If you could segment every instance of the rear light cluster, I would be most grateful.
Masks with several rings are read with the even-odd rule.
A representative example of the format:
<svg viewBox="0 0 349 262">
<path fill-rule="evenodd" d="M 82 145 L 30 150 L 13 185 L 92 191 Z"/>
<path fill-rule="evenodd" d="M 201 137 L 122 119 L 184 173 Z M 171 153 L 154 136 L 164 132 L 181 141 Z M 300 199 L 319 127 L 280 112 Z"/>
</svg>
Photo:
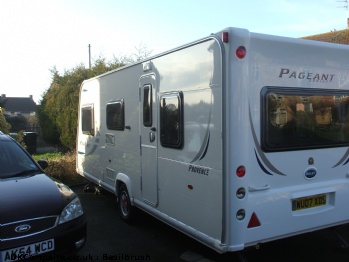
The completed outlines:
<svg viewBox="0 0 349 262">
<path fill-rule="evenodd" d="M 242 59 L 246 56 L 246 50 L 244 46 L 241 46 L 236 49 L 236 54 L 237 58 Z"/>
<path fill-rule="evenodd" d="M 239 166 L 236 170 L 236 175 L 240 178 L 241 178 L 245 175 L 246 171 L 245 167 L 241 165 L 242 166 Z"/>
<path fill-rule="evenodd" d="M 246 56 L 246 48 L 244 46 L 240 46 L 236 49 L 235 53 L 237 58 L 242 59 Z M 229 41 L 229 33 L 225 31 L 226 32 L 222 32 L 222 40 L 224 43 L 228 43 Z"/>
<path fill-rule="evenodd" d="M 246 193 L 246 192 L 245 188 L 241 187 L 237 190 L 236 195 L 236 197 L 239 199 L 243 199 L 245 197 Z"/>
<path fill-rule="evenodd" d="M 261 224 L 256 214 L 253 212 L 251 216 L 247 227 L 250 228 L 257 227 L 261 225 Z M 245 167 L 241 165 L 236 170 L 236 175 L 238 178 L 242 178 L 244 177 L 246 173 L 246 169 Z M 237 189 L 236 193 L 236 197 L 239 199 L 243 199 L 246 195 L 246 189 L 243 187 L 241 187 Z M 237 220 L 241 221 L 245 219 L 246 213 L 247 212 L 243 209 L 239 209 L 236 214 L 236 216 Z"/>
</svg>

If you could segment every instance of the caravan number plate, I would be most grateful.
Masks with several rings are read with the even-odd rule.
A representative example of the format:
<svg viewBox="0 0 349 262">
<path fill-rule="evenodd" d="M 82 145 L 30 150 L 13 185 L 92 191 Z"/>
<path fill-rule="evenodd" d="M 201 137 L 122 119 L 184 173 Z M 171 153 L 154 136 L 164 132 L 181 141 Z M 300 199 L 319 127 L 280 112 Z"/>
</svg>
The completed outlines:
<svg viewBox="0 0 349 262">
<path fill-rule="evenodd" d="M 292 211 L 296 211 L 306 209 L 315 207 L 320 206 L 326 205 L 326 194 L 319 194 L 321 195 L 317 195 L 306 197 L 300 198 L 292 200 Z"/>
</svg>

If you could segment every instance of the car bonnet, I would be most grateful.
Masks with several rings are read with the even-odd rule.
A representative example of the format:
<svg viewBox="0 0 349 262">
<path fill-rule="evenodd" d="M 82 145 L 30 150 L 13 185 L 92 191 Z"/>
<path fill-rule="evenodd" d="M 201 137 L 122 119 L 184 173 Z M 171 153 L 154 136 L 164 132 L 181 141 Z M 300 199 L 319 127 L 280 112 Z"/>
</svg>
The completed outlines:
<svg viewBox="0 0 349 262">
<path fill-rule="evenodd" d="M 3 179 L 0 180 L 0 224 L 4 224 L 16 221 L 25 220 L 31 218 L 35 218 L 54 215 L 59 215 L 63 209 L 70 201 L 74 193 L 67 187 L 54 181 L 44 174 L 38 174 L 29 176 L 13 178 Z"/>
</svg>

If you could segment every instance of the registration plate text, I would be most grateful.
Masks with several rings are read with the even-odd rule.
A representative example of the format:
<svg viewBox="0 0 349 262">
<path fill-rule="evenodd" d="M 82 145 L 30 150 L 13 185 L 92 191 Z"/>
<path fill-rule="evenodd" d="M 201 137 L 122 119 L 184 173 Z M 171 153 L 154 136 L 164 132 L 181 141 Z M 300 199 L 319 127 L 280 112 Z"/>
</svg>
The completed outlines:
<svg viewBox="0 0 349 262">
<path fill-rule="evenodd" d="M 296 211 L 311 208 L 326 205 L 326 194 L 319 194 L 321 195 L 316 195 L 307 197 L 299 198 L 292 200 L 292 211 Z"/>
<path fill-rule="evenodd" d="M 28 259 L 33 256 L 39 255 L 44 253 L 49 252 L 54 250 L 54 239 L 50 239 L 44 241 L 24 246 L 7 250 L 1 252 L 1 261 L 4 262 L 16 261 L 20 260 L 24 260 Z"/>
</svg>

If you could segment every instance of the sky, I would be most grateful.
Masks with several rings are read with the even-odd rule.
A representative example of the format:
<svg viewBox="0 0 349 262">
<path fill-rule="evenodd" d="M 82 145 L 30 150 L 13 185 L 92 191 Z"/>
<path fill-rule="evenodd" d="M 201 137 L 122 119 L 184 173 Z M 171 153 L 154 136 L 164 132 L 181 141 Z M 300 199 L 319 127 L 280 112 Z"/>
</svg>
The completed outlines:
<svg viewBox="0 0 349 262">
<path fill-rule="evenodd" d="M 43 94 L 49 89 L 52 79 L 51 69 L 56 68 L 61 75 L 79 65 L 89 66 L 89 45 L 91 45 L 91 56 L 92 62 L 102 57 L 111 62 L 114 57 L 129 57 L 143 46 L 154 55 L 202 38 L 228 27 L 238 27 L 247 29 L 253 32 L 292 37 L 301 37 L 346 29 L 348 13 L 346 0 L 225 0 L 146 0 L 0 0 L 0 94 L 4 94 L 8 97 L 28 97 L 32 95 L 35 102 L 39 104 Z"/>
</svg>

